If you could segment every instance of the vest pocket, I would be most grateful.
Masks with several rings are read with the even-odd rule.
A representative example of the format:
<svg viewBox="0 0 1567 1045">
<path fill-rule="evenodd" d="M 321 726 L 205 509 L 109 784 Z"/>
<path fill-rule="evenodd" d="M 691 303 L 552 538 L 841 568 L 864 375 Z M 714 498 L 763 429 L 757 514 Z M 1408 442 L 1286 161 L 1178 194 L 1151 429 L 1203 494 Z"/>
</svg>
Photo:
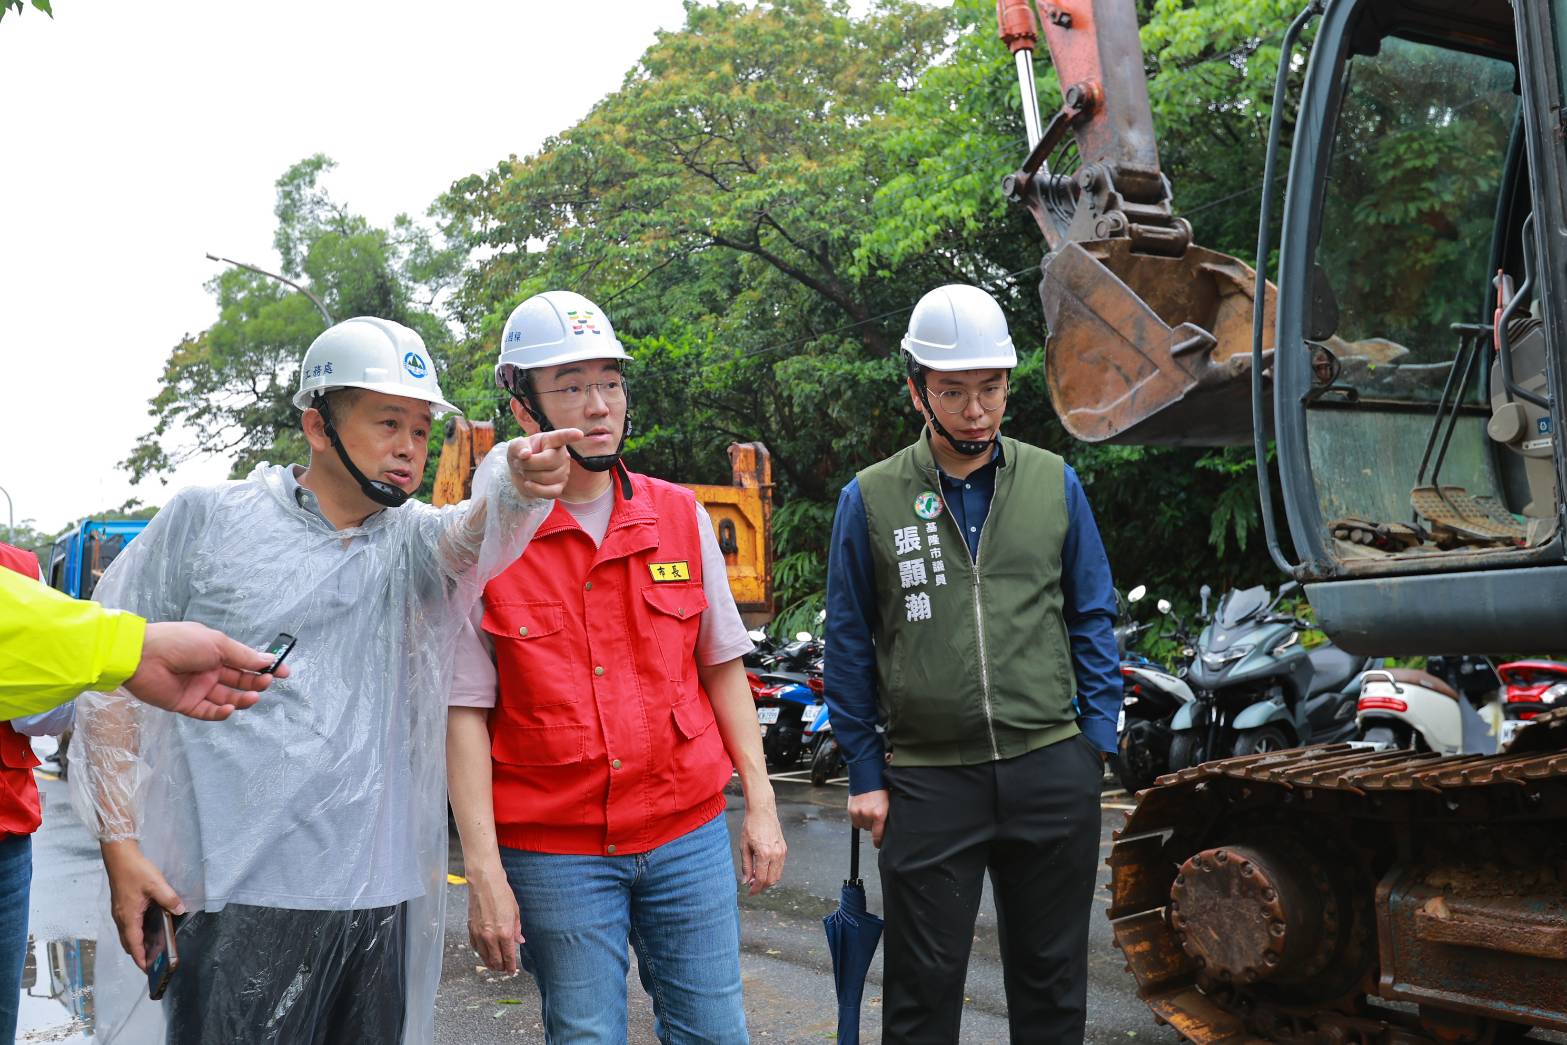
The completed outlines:
<svg viewBox="0 0 1567 1045">
<path fill-rule="evenodd" d="M 38 767 L 41 763 L 32 750 L 29 738 L 18 732 L 7 724 L 0 724 L 0 764 L 7 768 L 24 770 Z"/>
<path fill-rule="evenodd" d="M 642 593 L 651 630 L 663 660 L 667 679 L 676 682 L 685 682 L 692 672 L 696 642 L 702 613 L 708 606 L 701 584 L 653 584 L 643 588 Z"/>
<path fill-rule="evenodd" d="M 580 763 L 584 757 L 586 741 L 586 727 L 579 725 L 544 726 L 534 727 L 518 726 L 508 722 L 499 722 L 492 740 L 492 755 L 496 761 L 512 765 L 533 767 L 558 766 Z"/>
<path fill-rule="evenodd" d="M 569 634 L 564 631 L 564 605 L 559 601 L 494 601 L 486 600 L 481 625 L 494 643 L 498 671 L 505 677 L 504 687 L 522 698 L 516 702 L 528 709 L 567 705 L 576 702 L 569 680 L 584 678 L 585 669 L 578 664 L 583 655 L 572 649 Z"/>
<path fill-rule="evenodd" d="M 700 695 L 672 705 L 672 715 L 679 736 L 685 740 L 693 740 L 704 734 L 715 724 L 716 720 L 708 700 Z"/>
</svg>

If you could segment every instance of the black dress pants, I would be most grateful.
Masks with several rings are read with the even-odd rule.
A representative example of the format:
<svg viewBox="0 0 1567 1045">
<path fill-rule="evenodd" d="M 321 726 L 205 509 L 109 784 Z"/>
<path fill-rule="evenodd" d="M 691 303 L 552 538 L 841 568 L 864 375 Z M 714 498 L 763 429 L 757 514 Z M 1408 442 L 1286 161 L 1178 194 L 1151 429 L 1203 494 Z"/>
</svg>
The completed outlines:
<svg viewBox="0 0 1567 1045">
<path fill-rule="evenodd" d="M 1087 941 L 1099 846 L 1102 759 L 1091 743 L 1079 735 L 1013 759 L 977 765 L 946 767 L 888 767 L 889 813 L 879 860 L 885 912 L 883 1003 L 884 1043 L 952 1043 L 958 1041 L 967 967 L 985 872 L 990 874 L 996 906 L 1012 1043 L 1082 1043 L 1086 1012 Z"/>
</svg>

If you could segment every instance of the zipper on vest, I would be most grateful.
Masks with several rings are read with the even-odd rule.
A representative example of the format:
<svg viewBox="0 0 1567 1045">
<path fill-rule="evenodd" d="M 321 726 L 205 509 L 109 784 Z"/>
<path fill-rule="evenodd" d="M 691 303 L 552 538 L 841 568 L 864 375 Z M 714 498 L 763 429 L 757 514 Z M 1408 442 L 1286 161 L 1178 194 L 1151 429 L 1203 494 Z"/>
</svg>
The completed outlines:
<svg viewBox="0 0 1567 1045">
<path fill-rule="evenodd" d="M 977 563 L 978 557 L 974 552 L 970 552 L 965 536 L 959 526 L 959 541 L 971 563 L 972 587 L 982 691 L 982 706 L 994 761 L 1000 759 L 999 749 L 995 735 L 982 604 L 982 585 Z M 936 486 L 949 518 L 955 519 L 947 502 L 938 469 Z M 982 524 L 977 544 L 981 550 L 986 527 Z M 994 493 L 990 510 L 994 511 Z M 991 516 L 987 511 L 987 524 Z"/>
</svg>

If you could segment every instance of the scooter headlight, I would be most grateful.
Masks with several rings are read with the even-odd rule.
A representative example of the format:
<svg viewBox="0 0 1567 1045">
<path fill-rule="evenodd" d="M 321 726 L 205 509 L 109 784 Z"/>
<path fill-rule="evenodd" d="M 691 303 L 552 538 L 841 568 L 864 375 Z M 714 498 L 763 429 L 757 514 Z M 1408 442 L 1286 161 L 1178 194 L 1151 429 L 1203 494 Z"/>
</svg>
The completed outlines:
<svg viewBox="0 0 1567 1045">
<path fill-rule="evenodd" d="M 1240 644 L 1219 652 L 1207 652 L 1202 655 L 1202 659 L 1205 666 L 1211 669 L 1216 669 L 1243 659 L 1253 651 L 1255 644 Z"/>
<path fill-rule="evenodd" d="M 1567 704 L 1567 683 L 1556 683 L 1543 691 L 1540 698 L 1541 702 L 1548 705 Z"/>
</svg>

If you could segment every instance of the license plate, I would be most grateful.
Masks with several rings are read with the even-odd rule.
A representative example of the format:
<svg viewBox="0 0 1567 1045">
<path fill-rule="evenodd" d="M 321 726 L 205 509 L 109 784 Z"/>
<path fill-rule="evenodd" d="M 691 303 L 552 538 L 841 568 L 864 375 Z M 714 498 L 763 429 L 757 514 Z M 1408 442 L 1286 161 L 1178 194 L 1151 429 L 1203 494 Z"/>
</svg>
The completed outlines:
<svg viewBox="0 0 1567 1045">
<path fill-rule="evenodd" d="M 780 709 L 777 707 L 767 707 L 757 709 L 758 722 L 761 724 L 773 724 L 778 721 Z"/>
<path fill-rule="evenodd" d="M 1126 713 L 1124 707 L 1118 711 L 1117 732 L 1124 732 L 1126 723 Z"/>
<path fill-rule="evenodd" d="M 1501 725 L 1498 741 L 1499 747 L 1510 742 L 1519 731 L 1530 723 L 1522 720 L 1506 720 Z"/>
<path fill-rule="evenodd" d="M 808 726 L 813 722 L 818 713 L 819 709 L 815 706 L 809 706 L 802 709 L 801 720 Z"/>
</svg>

